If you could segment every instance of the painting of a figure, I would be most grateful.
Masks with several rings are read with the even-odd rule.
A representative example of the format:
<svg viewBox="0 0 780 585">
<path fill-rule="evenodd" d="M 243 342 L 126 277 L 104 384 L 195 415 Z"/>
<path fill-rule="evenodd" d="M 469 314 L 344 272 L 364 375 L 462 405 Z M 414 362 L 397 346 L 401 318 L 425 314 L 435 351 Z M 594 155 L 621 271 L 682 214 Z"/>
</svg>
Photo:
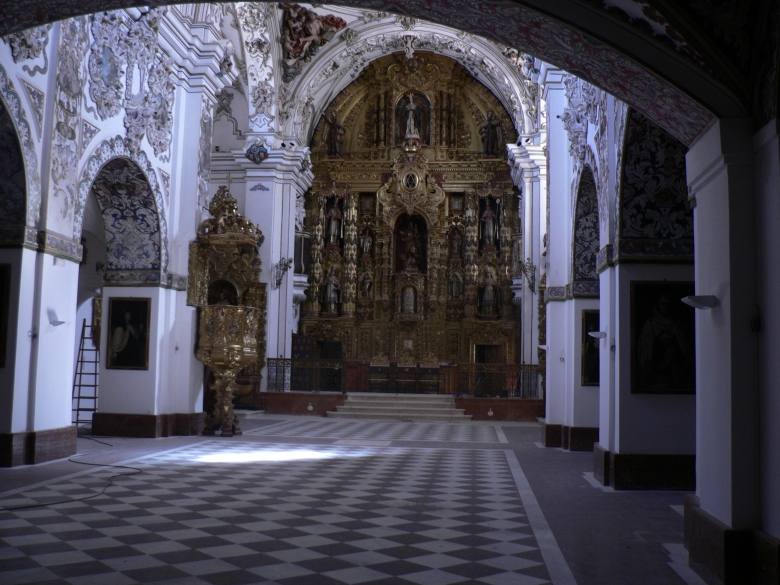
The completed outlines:
<svg viewBox="0 0 780 585">
<path fill-rule="evenodd" d="M 694 282 L 644 282 L 632 281 L 631 286 L 631 393 L 674 394 L 695 393 L 695 366 L 694 309 L 681 302 L 681 298 L 694 294 Z"/>
<path fill-rule="evenodd" d="M 151 298 L 125 298 L 117 297 L 109 299 L 109 316 L 107 369 L 149 370 L 149 327 L 151 308 Z"/>
<path fill-rule="evenodd" d="M 598 310 L 582 310 L 582 318 L 581 385 L 584 386 L 597 386 L 600 384 L 599 377 L 599 349 L 600 339 L 590 336 L 589 333 L 599 331 L 600 322 Z"/>
</svg>

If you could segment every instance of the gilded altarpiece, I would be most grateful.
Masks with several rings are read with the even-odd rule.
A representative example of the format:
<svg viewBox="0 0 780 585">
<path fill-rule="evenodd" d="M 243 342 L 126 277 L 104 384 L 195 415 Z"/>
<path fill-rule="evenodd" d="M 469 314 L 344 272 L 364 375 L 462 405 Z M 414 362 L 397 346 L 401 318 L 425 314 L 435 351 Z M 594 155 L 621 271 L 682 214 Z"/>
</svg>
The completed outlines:
<svg viewBox="0 0 780 585">
<path fill-rule="evenodd" d="M 424 365 L 479 361 L 478 347 L 490 346 L 491 363 L 515 363 L 520 324 L 510 289 L 514 239 L 519 235 L 518 193 L 512 184 L 504 145 L 518 139 L 510 118 L 497 98 L 458 64 L 445 57 L 417 52 L 411 58 L 399 53 L 375 61 L 326 108 L 312 139 L 313 186 L 306 199 L 307 227 L 312 236 L 309 287 L 301 321 L 301 333 L 321 342 L 341 341 L 343 357 L 379 364 Z"/>
<path fill-rule="evenodd" d="M 238 213 L 236 201 L 225 186 L 221 186 L 209 205 L 209 211 L 212 217 L 203 221 L 198 231 L 197 240 L 190 243 L 189 253 L 188 306 L 225 305 L 244 306 L 259 309 L 255 337 L 257 341 L 257 359 L 253 364 L 241 370 L 237 378 L 236 405 L 254 406 L 260 389 L 261 371 L 265 365 L 266 350 L 267 295 L 266 284 L 260 282 L 261 263 L 258 254 L 264 239 L 262 232 L 251 222 Z"/>
</svg>

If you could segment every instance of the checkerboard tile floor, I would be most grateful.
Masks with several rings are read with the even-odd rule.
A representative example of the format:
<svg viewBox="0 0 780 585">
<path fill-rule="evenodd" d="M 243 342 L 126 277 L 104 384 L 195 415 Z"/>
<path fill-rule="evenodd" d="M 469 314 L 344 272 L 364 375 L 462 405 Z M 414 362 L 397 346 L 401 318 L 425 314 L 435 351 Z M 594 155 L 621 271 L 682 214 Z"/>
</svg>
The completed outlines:
<svg viewBox="0 0 780 585">
<path fill-rule="evenodd" d="M 420 422 L 414 423 L 394 421 L 383 422 L 371 421 L 338 421 L 326 420 L 290 420 L 245 431 L 245 434 L 282 437 L 295 437 L 349 439 L 424 441 L 455 442 L 478 442 L 497 443 L 499 440 L 494 426 L 465 423 L 434 423 Z"/>
<path fill-rule="evenodd" d="M 124 585 L 132 583 L 203 584 L 397 584 L 446 585 L 454 583 L 482 583 L 490 585 L 533 585 L 551 581 L 522 503 L 504 450 L 370 448 L 257 443 L 246 440 L 205 440 L 188 446 L 142 458 L 130 464 L 144 473 L 115 480 L 116 486 L 90 500 L 34 509 L 0 512 L 0 583 L 51 583 Z M 18 493 L 0 494 L 0 506 L 8 507 L 77 497 L 101 489 L 113 471 L 100 469 L 37 485 Z"/>
</svg>

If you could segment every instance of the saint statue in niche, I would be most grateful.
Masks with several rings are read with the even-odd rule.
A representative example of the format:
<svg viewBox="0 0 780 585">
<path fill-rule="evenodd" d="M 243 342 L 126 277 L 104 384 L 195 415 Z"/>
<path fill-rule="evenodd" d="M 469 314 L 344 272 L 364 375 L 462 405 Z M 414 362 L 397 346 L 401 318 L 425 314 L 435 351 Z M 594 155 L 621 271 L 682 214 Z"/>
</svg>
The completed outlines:
<svg viewBox="0 0 780 585">
<path fill-rule="evenodd" d="M 495 287 L 497 283 L 489 266 L 484 266 L 484 277 L 483 281 L 484 287 L 482 297 L 482 315 L 489 316 L 495 315 L 496 303 L 496 291 Z"/>
<path fill-rule="evenodd" d="M 341 236 L 341 225 L 343 216 L 338 206 L 338 202 L 336 202 L 326 215 L 326 219 L 327 223 L 326 230 L 328 244 L 337 244 Z"/>
<path fill-rule="evenodd" d="M 450 278 L 449 289 L 450 297 L 454 300 L 460 299 L 462 292 L 462 284 L 460 279 L 457 274 L 453 273 Z"/>
<path fill-rule="evenodd" d="M 363 276 L 361 280 L 361 293 L 363 298 L 371 298 L 371 291 L 373 286 L 373 282 L 371 276 L 367 270 Z"/>
<path fill-rule="evenodd" d="M 328 276 L 325 280 L 325 292 L 324 297 L 325 313 L 338 314 L 339 292 L 341 288 L 340 281 L 337 272 L 337 265 L 335 264 L 331 266 Z"/>
<path fill-rule="evenodd" d="M 401 252 L 399 255 L 400 265 L 400 270 L 404 270 L 415 271 L 419 270 L 419 266 L 421 250 L 421 240 L 418 226 L 414 223 L 410 223 L 399 232 L 399 236 L 401 245 Z"/>
<path fill-rule="evenodd" d="M 409 103 L 404 108 L 406 121 L 405 132 L 405 138 L 419 138 L 420 123 L 421 113 L 418 106 L 414 102 L 413 94 L 408 93 Z"/>
<path fill-rule="evenodd" d="M 492 208 L 489 200 L 486 200 L 485 210 L 481 216 L 482 230 L 482 240 L 487 245 L 493 245 L 495 240 L 495 225 L 496 215 Z"/>
<path fill-rule="evenodd" d="M 482 138 L 483 146 L 483 152 L 484 156 L 496 157 L 500 155 L 502 150 L 502 134 L 501 121 L 490 111 L 487 116 L 487 121 L 482 126 L 479 131 Z"/>
<path fill-rule="evenodd" d="M 373 243 L 373 239 L 370 231 L 366 230 L 364 234 L 360 237 L 360 244 L 363 257 L 370 257 Z"/>
<path fill-rule="evenodd" d="M 418 140 L 423 144 L 429 144 L 431 138 L 430 134 L 431 118 L 431 104 L 427 97 L 420 93 L 410 91 L 398 99 L 395 106 L 395 138 L 396 144 L 403 144 L 407 139 Z"/>
<path fill-rule="evenodd" d="M 333 112 L 329 118 L 326 118 L 328 123 L 327 146 L 328 155 L 338 157 L 342 155 L 344 137 L 346 133 L 345 127 L 340 123 L 336 112 Z"/>
<path fill-rule="evenodd" d="M 462 237 L 459 230 L 455 229 L 453 233 L 451 241 L 451 258 L 461 258 Z"/>
<path fill-rule="evenodd" d="M 402 313 L 407 314 L 415 314 L 415 290 L 411 287 L 405 287 L 402 292 Z"/>
</svg>

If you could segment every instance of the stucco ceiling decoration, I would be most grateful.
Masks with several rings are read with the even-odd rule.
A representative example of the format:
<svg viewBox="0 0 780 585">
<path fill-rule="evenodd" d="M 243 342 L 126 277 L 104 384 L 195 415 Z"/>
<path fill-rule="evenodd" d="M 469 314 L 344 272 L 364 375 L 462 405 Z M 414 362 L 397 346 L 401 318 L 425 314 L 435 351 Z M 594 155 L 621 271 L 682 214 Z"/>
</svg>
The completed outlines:
<svg viewBox="0 0 780 585">
<path fill-rule="evenodd" d="M 578 24 L 569 24 L 515 1 L 484 0 L 480 1 L 452 0 L 448 2 L 436 3 L 425 0 L 342 0 L 339 4 L 419 17 L 485 37 L 513 47 L 574 73 L 635 107 L 688 145 L 712 123 L 714 115 L 677 87 L 686 87 L 693 72 L 709 86 L 699 97 L 703 103 L 713 103 L 713 110 L 728 102 L 731 109 L 738 109 L 728 89 L 717 83 L 698 66 L 695 72 L 693 63 L 673 73 L 663 72 L 676 80 L 677 86 L 629 57 L 623 53 L 577 28 Z M 12 0 L 0 6 L 0 35 L 74 15 L 122 7 L 128 3 L 120 0 Z M 173 4 L 175 0 L 154 0 L 153 5 Z M 137 0 L 131 4 L 150 5 L 151 1 Z M 644 34 L 648 43 L 654 43 L 652 34 Z M 572 10 L 582 7 L 569 0 Z M 655 57 L 664 51 L 659 46 Z"/>
<path fill-rule="evenodd" d="M 386 14 L 385 19 L 357 20 L 324 46 L 299 77 L 294 80 L 281 107 L 281 119 L 285 121 L 279 130 L 285 135 L 309 142 L 313 134 L 315 125 L 331 100 L 360 75 L 371 62 L 385 55 L 402 51 L 411 56 L 416 51 L 431 51 L 451 58 L 460 64 L 494 94 L 512 116 L 517 133 L 532 133 L 538 130 L 535 110 L 538 93 L 537 86 L 524 75 L 523 69 L 504 55 L 505 48 L 483 38 L 475 37 L 454 29 L 423 21 L 416 21 L 413 29 L 408 28 L 394 16 Z"/>
</svg>

